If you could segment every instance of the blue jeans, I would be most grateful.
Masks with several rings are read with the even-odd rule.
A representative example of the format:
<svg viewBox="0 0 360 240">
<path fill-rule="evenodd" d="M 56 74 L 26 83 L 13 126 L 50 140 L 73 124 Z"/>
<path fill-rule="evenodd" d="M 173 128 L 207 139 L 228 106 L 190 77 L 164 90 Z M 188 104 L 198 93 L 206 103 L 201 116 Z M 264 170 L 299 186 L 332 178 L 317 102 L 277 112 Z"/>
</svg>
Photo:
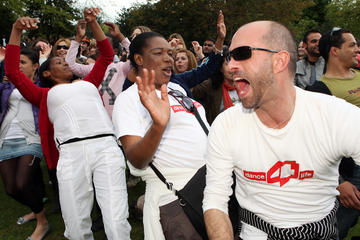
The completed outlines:
<svg viewBox="0 0 360 240">
<path fill-rule="evenodd" d="M 340 205 L 337 214 L 337 220 L 339 235 L 339 239 L 344 239 L 347 235 L 351 227 L 352 227 L 357 224 L 359 216 L 360 216 L 360 211 L 352 208 L 348 208 L 344 207 L 340 202 Z M 353 176 L 350 178 L 345 178 L 345 180 L 350 182 L 354 185 L 360 190 L 360 166 L 359 166 L 355 164 L 353 171 Z"/>
</svg>

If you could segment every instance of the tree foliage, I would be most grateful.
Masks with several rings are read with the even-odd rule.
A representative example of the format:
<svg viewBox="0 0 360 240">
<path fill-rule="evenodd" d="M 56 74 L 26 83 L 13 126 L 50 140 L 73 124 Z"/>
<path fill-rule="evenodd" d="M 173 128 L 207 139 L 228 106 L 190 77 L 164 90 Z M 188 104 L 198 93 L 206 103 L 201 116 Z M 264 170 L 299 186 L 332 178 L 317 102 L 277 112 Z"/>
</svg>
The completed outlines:
<svg viewBox="0 0 360 240">
<path fill-rule="evenodd" d="M 123 9 L 119 15 L 117 21 L 124 34 L 129 36 L 132 28 L 138 25 L 145 25 L 167 37 L 174 32 L 180 33 L 184 38 L 188 47 L 192 40 L 204 41 L 207 37 L 216 38 L 216 22 L 219 9 L 223 10 L 228 31 L 226 42 L 229 43 L 233 34 L 242 25 L 253 20 L 274 20 L 282 23 L 291 29 L 296 39 L 300 40 L 306 31 L 313 28 L 317 28 L 322 32 L 330 30 L 332 26 L 339 26 L 351 30 L 355 36 L 360 37 L 360 1 L 354 0 L 149 0 L 144 4 L 138 3 L 127 9 Z M 26 15 L 40 18 L 39 30 L 27 32 L 28 36 L 42 36 L 51 40 L 55 40 L 62 36 L 67 37 L 74 34 L 76 20 L 80 18 L 83 6 L 76 5 L 76 0 L 0 0 L 0 22 L 1 26 L 0 37 L 9 38 L 12 25 L 17 17 Z M 96 5 L 97 0 L 88 0 L 87 5 Z"/>
<path fill-rule="evenodd" d="M 359 26 L 360 18 L 360 1 L 354 0 L 332 0 L 327 6 L 327 10 L 326 19 L 331 27 L 334 26 L 338 26 L 347 29 L 351 31 L 355 37 L 360 38 L 360 24 Z M 331 30 L 329 27 L 327 30 Z"/>
<path fill-rule="evenodd" d="M 14 21 L 16 20 L 17 16 L 20 16 L 24 14 L 23 10 L 25 5 L 24 5 L 23 1 L 19 0 L 4 0 L 0 1 L 0 17 L 0 27 L 1 25 L 0 36 L 2 38 L 8 38 L 8 35 L 9 37 L 11 31 L 11 27 Z"/>
<path fill-rule="evenodd" d="M 0 6 L 0 11 L 1 17 L 0 23 L 2 27 L 1 34 L 4 37 L 8 38 L 10 34 L 12 25 L 16 18 L 27 15 L 31 17 L 35 17 L 40 20 L 39 29 L 27 32 L 29 37 L 37 36 L 41 36 L 53 41 L 57 39 L 61 36 L 67 37 L 73 35 L 75 31 L 74 20 L 80 18 L 80 11 L 73 7 L 74 0 L 1 0 L 3 1 Z"/>
<path fill-rule="evenodd" d="M 119 15 L 118 22 L 121 28 L 126 34 L 130 34 L 131 28 L 138 25 L 145 25 L 156 31 L 160 32 L 166 37 L 175 32 L 181 33 L 188 45 L 193 40 L 203 41 L 208 37 L 216 38 L 216 24 L 218 12 L 221 8 L 224 12 L 226 25 L 228 32 L 227 37 L 228 43 L 235 30 L 245 23 L 256 20 L 274 20 L 282 23 L 291 28 L 293 27 L 293 23 L 298 20 L 301 16 L 303 9 L 313 5 L 313 0 L 278 0 L 274 1 L 264 0 L 161 0 L 153 4 L 149 3 L 142 5 L 136 5 L 128 9 L 123 9 L 123 12 Z"/>
</svg>

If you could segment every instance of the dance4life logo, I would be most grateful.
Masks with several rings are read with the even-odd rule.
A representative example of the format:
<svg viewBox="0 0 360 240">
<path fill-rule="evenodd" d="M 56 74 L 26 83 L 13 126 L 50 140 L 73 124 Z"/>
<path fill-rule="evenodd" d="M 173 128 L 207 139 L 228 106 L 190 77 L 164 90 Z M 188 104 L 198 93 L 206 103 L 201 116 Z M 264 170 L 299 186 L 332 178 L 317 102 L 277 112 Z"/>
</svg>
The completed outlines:
<svg viewBox="0 0 360 240">
<path fill-rule="evenodd" d="M 175 113 L 180 112 L 184 112 L 185 110 L 185 112 L 193 114 L 194 113 L 192 113 L 186 109 L 181 105 L 172 105 L 171 107 L 174 112 Z M 193 101 L 195 107 L 197 108 L 201 107 L 201 104 L 195 101 Z"/>
<path fill-rule="evenodd" d="M 280 182 L 280 187 L 287 183 L 291 179 L 297 179 L 302 180 L 308 178 L 313 178 L 314 172 L 315 171 L 311 170 L 299 171 L 299 164 L 294 161 L 279 161 L 273 165 L 267 172 L 253 172 L 244 170 L 244 176 L 250 180 L 259 181 L 264 181 L 268 183 L 275 183 Z"/>
</svg>

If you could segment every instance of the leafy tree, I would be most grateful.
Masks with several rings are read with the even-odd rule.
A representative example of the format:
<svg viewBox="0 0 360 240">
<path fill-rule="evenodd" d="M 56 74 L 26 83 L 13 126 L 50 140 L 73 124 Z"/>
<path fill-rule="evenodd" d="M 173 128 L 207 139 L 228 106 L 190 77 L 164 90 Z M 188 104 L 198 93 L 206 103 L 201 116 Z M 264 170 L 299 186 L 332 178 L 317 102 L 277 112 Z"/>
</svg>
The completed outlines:
<svg viewBox="0 0 360 240">
<path fill-rule="evenodd" d="M 80 18 L 80 13 L 78 9 L 73 7 L 74 0 L 2 0 L 0 3 L 0 15 L 2 16 L 0 19 L 1 29 L 0 36 L 8 39 L 13 23 L 18 17 L 28 15 L 26 16 L 37 17 L 40 21 L 39 28 L 33 31 L 29 31 L 25 34 L 31 37 L 41 36 L 53 41 L 57 39 L 61 36 L 67 37 L 73 35 L 75 31 L 74 20 Z"/>
<path fill-rule="evenodd" d="M 74 0 L 25 0 L 27 7 L 26 14 L 30 16 L 39 18 L 40 22 L 38 30 L 28 32 L 30 37 L 37 36 L 42 36 L 52 41 L 56 41 L 60 37 L 68 37 L 74 35 L 75 31 L 74 21 L 80 18 L 80 13 L 78 9 L 72 7 Z"/>
<path fill-rule="evenodd" d="M 327 22 L 325 18 L 326 14 L 326 7 L 329 3 L 332 0 L 313 0 L 313 4 L 309 6 L 310 7 L 304 9 L 303 13 L 299 19 L 299 20 L 294 23 L 292 28 L 295 38 L 299 41 L 301 41 L 306 31 L 310 30 L 311 29 L 317 29 L 322 32 L 326 30 L 327 28 Z"/>
<path fill-rule="evenodd" d="M 360 18 L 360 1 L 348 0 L 332 0 L 327 7 L 326 19 L 329 23 L 329 28 L 326 30 L 331 30 L 331 27 L 335 26 L 339 26 L 343 28 L 347 29 L 351 31 L 355 37 L 360 38 L 360 24 L 359 26 Z"/>
<path fill-rule="evenodd" d="M 229 43 L 233 34 L 239 27 L 245 23 L 256 20 L 274 20 L 282 23 L 292 29 L 295 23 L 301 17 L 303 9 L 307 8 L 315 3 L 311 0 L 216 0 L 161 0 L 153 4 L 149 3 L 141 5 L 136 5 L 128 9 L 123 10 L 118 19 L 118 23 L 123 32 L 129 35 L 131 28 L 137 25 L 145 25 L 149 27 L 153 30 L 161 33 L 166 37 L 175 32 L 180 33 L 184 38 L 187 45 L 193 40 L 203 41 L 208 37 L 216 38 L 216 22 L 219 9 L 223 10 L 228 33 L 227 36 L 227 43 Z"/>
<path fill-rule="evenodd" d="M 11 31 L 12 25 L 18 16 L 22 15 L 24 13 L 23 10 L 25 5 L 24 5 L 23 1 L 19 0 L 3 0 L 1 1 L 0 2 L 0 17 L 0 27 L 1 25 L 0 35 L 1 39 L 4 38 L 8 39 Z"/>
</svg>

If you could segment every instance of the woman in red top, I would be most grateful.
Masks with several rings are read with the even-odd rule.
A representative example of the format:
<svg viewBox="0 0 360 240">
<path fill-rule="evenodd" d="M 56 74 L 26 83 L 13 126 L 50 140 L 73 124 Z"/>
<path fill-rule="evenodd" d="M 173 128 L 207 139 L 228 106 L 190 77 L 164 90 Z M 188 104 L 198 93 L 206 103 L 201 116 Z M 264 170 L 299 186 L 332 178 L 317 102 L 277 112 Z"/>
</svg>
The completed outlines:
<svg viewBox="0 0 360 240">
<path fill-rule="evenodd" d="M 96 196 L 103 214 L 105 230 L 108 239 L 130 239 L 130 226 L 127 221 L 128 213 L 124 158 L 116 143 L 111 121 L 104 107 L 99 93 L 97 89 L 103 79 L 107 66 L 113 61 L 113 52 L 110 44 L 95 18 L 100 13 L 99 9 L 84 9 L 84 16 L 96 39 L 100 54 L 91 72 L 81 81 L 80 79 L 72 81 L 72 72 L 65 60 L 59 57 L 50 57 L 40 68 L 39 72 L 41 83 L 46 88 L 40 88 L 35 85 L 23 74 L 19 70 L 19 47 L 22 30 L 37 29 L 38 19 L 26 17 L 20 18 L 14 23 L 6 53 L 5 62 L 5 68 L 7 75 L 10 80 L 27 100 L 40 108 L 39 125 L 42 148 L 50 169 L 57 167 L 61 209 L 65 225 L 65 237 L 72 239 L 92 239 L 90 214 L 93 201 L 93 183 L 96 190 Z M 56 149 L 54 140 L 56 140 L 57 147 Z M 57 164 L 58 155 L 60 160 Z"/>
</svg>

